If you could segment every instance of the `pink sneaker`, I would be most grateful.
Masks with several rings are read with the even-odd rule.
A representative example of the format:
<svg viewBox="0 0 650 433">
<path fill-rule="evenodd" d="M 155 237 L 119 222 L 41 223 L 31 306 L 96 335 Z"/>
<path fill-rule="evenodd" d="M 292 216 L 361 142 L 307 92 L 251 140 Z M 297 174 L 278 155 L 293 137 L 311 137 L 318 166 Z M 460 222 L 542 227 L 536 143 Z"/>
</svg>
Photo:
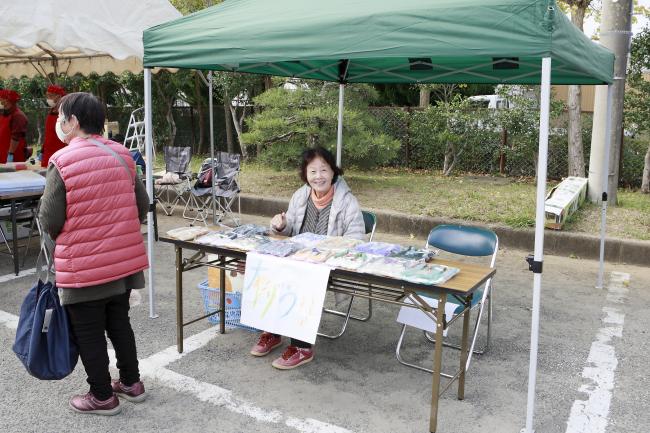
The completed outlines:
<svg viewBox="0 0 650 433">
<path fill-rule="evenodd" d="M 294 346 L 288 346 L 284 353 L 280 357 L 273 361 L 272 366 L 276 368 L 284 370 L 288 369 L 292 369 L 312 361 L 314 356 L 314 351 L 310 348 L 301 348 Z"/>
<path fill-rule="evenodd" d="M 115 415 L 121 412 L 121 409 L 118 398 L 114 395 L 108 399 L 103 401 L 96 399 L 92 393 L 90 392 L 84 395 L 76 395 L 71 398 L 69 402 L 69 405 L 73 411 L 80 413 L 95 414 L 109 416 Z"/>
<path fill-rule="evenodd" d="M 123 398 L 129 401 L 137 403 L 141 402 L 145 400 L 147 396 L 145 390 L 143 383 L 139 381 L 130 386 L 126 386 L 119 380 L 112 380 L 112 386 L 113 392 L 119 397 Z"/>
<path fill-rule="evenodd" d="M 282 344 L 282 340 L 280 336 L 276 336 L 273 334 L 267 332 L 263 332 L 260 337 L 256 345 L 252 348 L 250 352 L 252 355 L 260 357 L 268 354 L 274 349 Z"/>
</svg>

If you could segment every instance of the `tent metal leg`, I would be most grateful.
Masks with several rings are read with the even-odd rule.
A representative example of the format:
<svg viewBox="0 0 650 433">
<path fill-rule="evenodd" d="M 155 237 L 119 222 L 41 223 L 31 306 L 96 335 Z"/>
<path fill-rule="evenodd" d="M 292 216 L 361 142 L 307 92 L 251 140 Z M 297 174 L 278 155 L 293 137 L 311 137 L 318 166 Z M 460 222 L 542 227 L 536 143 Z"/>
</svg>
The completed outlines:
<svg viewBox="0 0 650 433">
<path fill-rule="evenodd" d="M 176 283 L 176 307 L 177 341 L 177 349 L 178 353 L 183 353 L 183 329 L 184 325 L 183 320 L 183 275 L 184 267 L 182 259 L 182 248 L 178 246 L 175 246 Z"/>
<path fill-rule="evenodd" d="M 208 75 L 209 97 L 209 116 L 210 138 L 210 151 L 212 168 L 211 166 L 212 173 L 214 173 L 215 168 L 214 143 L 214 126 L 213 109 L 214 111 L 213 102 L 213 72 L 209 71 Z M 210 205 L 212 210 L 213 220 L 213 224 L 217 225 L 216 204 L 214 199 L 215 183 L 215 176 L 213 175 L 211 177 L 212 184 L 211 197 L 212 199 Z M 231 121 L 226 117 L 225 122 Z M 207 214 L 206 217 L 206 221 L 203 222 L 207 224 Z"/>
<path fill-rule="evenodd" d="M 339 100 L 338 115 L 337 138 L 337 144 L 336 163 L 338 167 L 342 167 L 342 151 L 343 121 L 344 99 L 345 84 L 340 83 L 339 86 Z"/>
<path fill-rule="evenodd" d="M 524 433 L 533 433 L 533 421 L 535 398 L 536 377 L 539 330 L 540 302 L 543 256 L 544 232 L 544 208 L 546 187 L 550 102 L 551 58 L 542 58 L 541 91 L 539 141 L 538 165 L 537 174 L 536 215 L 534 256 L 530 263 L 530 269 L 534 272 L 533 289 L 533 305 L 531 325 L 531 341 L 526 422 Z"/>
<path fill-rule="evenodd" d="M 153 167 L 154 161 L 153 154 L 152 125 L 152 100 L 151 81 L 152 77 L 150 68 L 144 68 L 144 75 L 145 133 L 145 157 L 147 158 L 146 171 L 146 187 L 149 198 L 149 209 L 147 221 L 147 240 L 149 267 L 148 271 L 149 297 L 149 318 L 157 318 L 155 302 L 154 269 L 154 251 L 153 247 L 154 239 L 154 233 L 157 233 L 157 225 L 153 226 L 156 221 L 155 214 L 155 202 L 153 180 Z"/>
<path fill-rule="evenodd" d="M 599 268 L 596 288 L 603 289 L 604 269 L 605 241 L 606 229 L 607 200 L 609 180 L 609 161 L 611 141 L 611 130 L 612 104 L 614 85 L 608 85 L 606 116 L 605 149 L 603 161 L 603 182 L 601 202 L 601 219 L 600 242 L 600 253 Z"/>
</svg>

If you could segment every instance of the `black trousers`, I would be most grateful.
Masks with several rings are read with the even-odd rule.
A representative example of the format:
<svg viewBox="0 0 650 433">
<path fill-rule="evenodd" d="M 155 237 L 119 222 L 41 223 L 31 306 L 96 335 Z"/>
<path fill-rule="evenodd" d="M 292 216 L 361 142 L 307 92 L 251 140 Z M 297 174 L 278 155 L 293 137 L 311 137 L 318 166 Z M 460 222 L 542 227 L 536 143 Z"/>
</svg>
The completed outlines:
<svg viewBox="0 0 650 433">
<path fill-rule="evenodd" d="M 81 360 L 88 377 L 87 381 L 90 386 L 90 391 L 98 400 L 106 400 L 113 395 L 109 370 L 106 335 L 110 339 L 115 350 L 120 378 L 123 384 L 129 386 L 140 381 L 135 340 L 128 313 L 130 308 L 129 303 L 130 289 L 126 293 L 99 300 L 67 305 L 66 310 L 68 314 L 73 335 L 78 346 Z"/>
<path fill-rule="evenodd" d="M 299 348 L 311 348 L 312 346 L 310 343 L 302 341 L 297 339 L 291 338 L 291 340 L 290 345 L 295 346 Z M 278 334 L 272 334 L 277 337 L 282 337 Z"/>
</svg>

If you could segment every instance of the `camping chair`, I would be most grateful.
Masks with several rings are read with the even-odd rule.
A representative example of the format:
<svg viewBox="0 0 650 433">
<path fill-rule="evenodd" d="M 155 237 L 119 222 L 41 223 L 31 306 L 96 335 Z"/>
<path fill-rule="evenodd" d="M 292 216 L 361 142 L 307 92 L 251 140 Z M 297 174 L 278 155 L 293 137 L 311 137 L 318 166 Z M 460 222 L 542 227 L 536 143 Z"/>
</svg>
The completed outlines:
<svg viewBox="0 0 650 433">
<path fill-rule="evenodd" d="M 218 175 L 215 181 L 215 190 L 213 198 L 216 202 L 216 209 L 220 214 L 218 221 L 230 219 L 235 226 L 239 226 L 241 217 L 240 211 L 241 207 L 239 182 L 240 166 L 240 155 L 223 152 L 218 152 L 217 159 L 217 171 Z M 237 201 L 237 214 L 233 209 L 234 202 Z"/>
<path fill-rule="evenodd" d="M 485 257 L 490 256 L 490 267 L 494 269 L 498 248 L 498 237 L 493 231 L 481 228 L 456 225 L 439 225 L 430 231 L 425 248 L 436 248 L 457 255 L 476 257 Z M 483 287 L 475 292 L 469 304 L 465 305 L 463 301 L 453 296 L 449 297 L 446 303 L 445 314 L 449 322 L 469 308 L 478 311 L 476 320 L 470 335 L 471 342 L 465 367 L 465 372 L 469 367 L 473 353 L 482 354 L 486 352 L 489 346 L 491 330 L 492 312 L 492 278 L 486 281 Z M 435 319 L 418 309 L 402 305 L 398 316 L 397 321 L 403 325 L 396 349 L 396 357 L 401 364 L 431 373 L 432 370 L 416 364 L 404 361 L 400 352 L 407 326 L 416 327 L 423 330 L 425 336 L 429 341 L 434 342 L 433 338 L 428 333 L 435 333 L 436 325 Z M 487 336 L 485 346 L 481 349 L 474 350 L 485 305 L 488 304 Z M 418 293 L 417 295 L 434 309 L 437 309 L 437 300 Z M 460 345 L 443 342 L 445 346 L 460 349 Z M 415 303 L 412 295 L 408 295 L 404 301 L 408 303 Z M 442 335 L 447 336 L 446 328 Z M 452 376 L 441 374 L 446 377 Z"/>
<path fill-rule="evenodd" d="M 346 329 L 349 319 L 360 321 L 368 321 L 372 315 L 372 300 L 368 299 L 368 313 L 363 317 L 356 316 L 351 314 L 351 308 L 355 297 L 352 294 L 345 312 L 337 310 L 324 308 L 323 312 L 341 317 L 345 317 L 341 330 L 336 334 L 317 333 L 320 336 L 331 339 L 336 339 L 343 335 Z M 376 227 L 376 216 L 374 213 L 367 211 L 362 211 L 363 218 L 364 220 L 365 232 L 369 237 L 368 241 L 372 241 Z"/>
<path fill-rule="evenodd" d="M 162 207 L 164 213 L 168 216 L 172 215 L 175 207 L 181 202 L 186 206 L 188 201 L 184 196 L 191 188 L 190 180 L 192 176 L 189 167 L 191 159 L 191 147 L 176 147 L 168 146 L 164 148 L 164 155 L 166 172 L 161 179 L 157 179 L 155 183 L 157 188 L 157 198 Z"/>
<path fill-rule="evenodd" d="M 240 190 L 239 186 L 240 158 L 239 154 L 231 154 L 224 152 L 219 152 L 214 162 L 209 158 L 203 161 L 197 180 L 190 190 L 190 194 L 183 213 L 183 217 L 192 220 L 191 225 L 198 221 L 202 222 L 207 225 L 208 216 L 212 213 L 212 204 L 214 199 L 215 210 L 220 213 L 218 222 L 230 216 L 235 225 L 239 225 L 240 218 L 235 216 L 232 207 L 236 199 L 238 203 L 238 213 L 240 209 Z M 212 176 L 214 176 L 214 192 L 212 188 Z M 194 216 L 190 213 L 194 211 Z"/>
</svg>

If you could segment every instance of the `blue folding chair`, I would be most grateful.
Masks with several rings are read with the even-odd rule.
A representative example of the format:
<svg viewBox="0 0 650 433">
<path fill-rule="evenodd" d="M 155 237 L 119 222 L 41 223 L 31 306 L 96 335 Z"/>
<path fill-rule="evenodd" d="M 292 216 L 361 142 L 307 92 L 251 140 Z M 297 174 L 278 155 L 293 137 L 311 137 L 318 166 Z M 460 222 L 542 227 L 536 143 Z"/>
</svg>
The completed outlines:
<svg viewBox="0 0 650 433">
<path fill-rule="evenodd" d="M 341 329 L 338 333 L 332 334 L 318 333 L 318 335 L 326 338 L 333 339 L 339 338 L 345 332 L 349 319 L 360 321 L 368 321 L 372 315 L 372 301 L 368 298 L 368 311 L 367 315 L 361 317 L 353 315 L 351 313 L 352 304 L 354 300 L 354 296 L 351 296 L 347 307 L 345 311 L 324 308 L 323 312 L 341 317 L 345 317 L 345 319 Z M 370 235 L 368 241 L 372 241 L 376 227 L 376 216 L 373 212 L 367 211 L 362 211 L 362 215 L 364 220 L 365 231 L 366 235 Z"/>
<path fill-rule="evenodd" d="M 435 248 L 458 256 L 481 257 L 490 257 L 490 268 L 494 268 L 498 249 L 498 236 L 492 231 L 484 228 L 456 225 L 439 225 L 430 231 L 426 244 L 426 248 Z M 469 367 L 473 354 L 483 354 L 488 350 L 491 332 L 492 312 L 492 278 L 486 281 L 483 287 L 475 292 L 469 305 L 470 311 L 478 310 L 477 316 L 471 335 L 471 342 L 465 367 L 466 372 Z M 431 373 L 431 369 L 404 360 L 401 351 L 407 326 L 418 328 L 424 331 L 425 336 L 429 341 L 434 342 L 434 338 L 428 333 L 434 333 L 436 325 L 435 319 L 418 309 L 412 307 L 402 306 L 398 315 L 397 321 L 403 325 L 396 349 L 396 357 L 401 364 Z M 451 295 L 446 302 L 445 314 L 448 322 L 452 321 L 454 316 L 462 314 L 466 308 L 462 301 Z M 475 346 L 483 313 L 487 303 L 488 308 L 487 333 L 485 347 L 475 350 Z M 417 293 L 418 297 L 426 302 L 432 308 L 436 310 L 438 302 L 422 293 Z M 460 349 L 458 344 L 443 342 L 445 346 Z M 409 295 L 403 300 L 408 303 L 416 303 Z M 446 377 L 452 376 L 441 374 Z"/>
</svg>

